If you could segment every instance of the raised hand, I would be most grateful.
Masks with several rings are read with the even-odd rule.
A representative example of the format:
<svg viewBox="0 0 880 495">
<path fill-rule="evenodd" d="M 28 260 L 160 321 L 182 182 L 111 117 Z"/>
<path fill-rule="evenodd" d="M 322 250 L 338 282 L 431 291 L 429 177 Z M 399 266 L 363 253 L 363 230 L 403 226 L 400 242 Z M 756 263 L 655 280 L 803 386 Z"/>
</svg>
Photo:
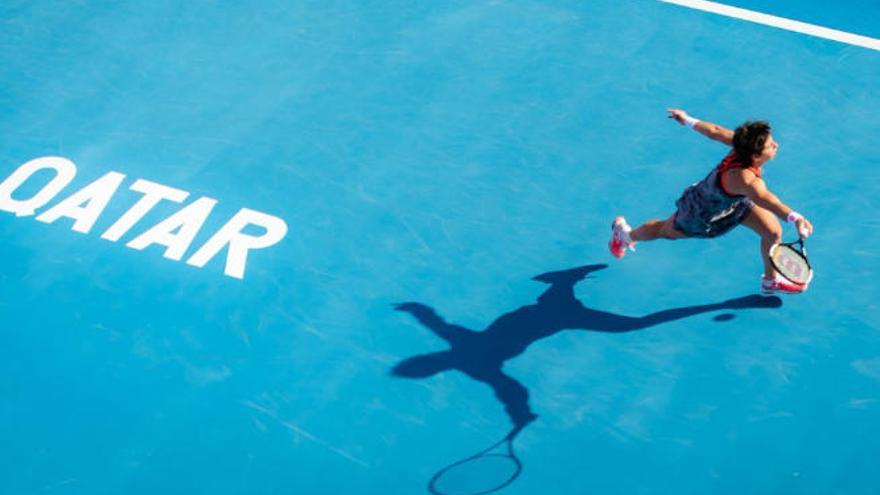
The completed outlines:
<svg viewBox="0 0 880 495">
<path fill-rule="evenodd" d="M 668 118 L 676 120 L 679 124 L 684 125 L 686 120 L 689 116 L 684 110 L 678 109 L 667 109 L 668 113 Z"/>
</svg>

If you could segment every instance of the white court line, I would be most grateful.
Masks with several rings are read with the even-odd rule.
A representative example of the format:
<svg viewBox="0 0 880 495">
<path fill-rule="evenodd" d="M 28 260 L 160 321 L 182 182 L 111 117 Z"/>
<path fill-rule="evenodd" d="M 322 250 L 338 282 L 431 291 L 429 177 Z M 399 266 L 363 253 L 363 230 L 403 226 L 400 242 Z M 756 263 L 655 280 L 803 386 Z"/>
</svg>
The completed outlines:
<svg viewBox="0 0 880 495">
<path fill-rule="evenodd" d="M 813 36 L 880 51 L 880 40 L 868 37 L 784 18 L 704 0 L 659 0 L 659 1 L 753 22 Z"/>
</svg>

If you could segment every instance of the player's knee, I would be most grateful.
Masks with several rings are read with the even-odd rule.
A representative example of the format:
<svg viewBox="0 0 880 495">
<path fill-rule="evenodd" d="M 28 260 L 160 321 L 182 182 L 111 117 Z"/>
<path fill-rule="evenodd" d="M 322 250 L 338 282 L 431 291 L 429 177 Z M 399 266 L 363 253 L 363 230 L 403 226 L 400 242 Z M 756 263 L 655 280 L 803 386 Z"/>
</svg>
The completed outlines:
<svg viewBox="0 0 880 495">
<path fill-rule="evenodd" d="M 768 226 L 763 236 L 765 240 L 775 243 L 781 242 L 782 234 L 782 229 L 778 222 L 773 225 Z"/>
<path fill-rule="evenodd" d="M 663 238 L 671 240 L 678 239 L 685 236 L 675 227 L 673 220 L 667 220 L 662 226 L 660 230 L 660 234 Z"/>
</svg>

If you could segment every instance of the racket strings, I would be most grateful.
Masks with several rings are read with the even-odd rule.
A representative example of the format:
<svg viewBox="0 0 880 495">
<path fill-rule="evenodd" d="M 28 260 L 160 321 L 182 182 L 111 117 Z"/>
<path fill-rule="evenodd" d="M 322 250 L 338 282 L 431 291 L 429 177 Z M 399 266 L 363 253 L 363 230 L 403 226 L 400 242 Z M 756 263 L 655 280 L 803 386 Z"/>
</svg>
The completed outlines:
<svg viewBox="0 0 880 495">
<path fill-rule="evenodd" d="M 810 280 L 812 271 L 810 265 L 801 253 L 789 246 L 778 246 L 771 252 L 771 260 L 775 268 L 782 276 L 795 283 L 802 284 L 807 284 Z"/>
</svg>

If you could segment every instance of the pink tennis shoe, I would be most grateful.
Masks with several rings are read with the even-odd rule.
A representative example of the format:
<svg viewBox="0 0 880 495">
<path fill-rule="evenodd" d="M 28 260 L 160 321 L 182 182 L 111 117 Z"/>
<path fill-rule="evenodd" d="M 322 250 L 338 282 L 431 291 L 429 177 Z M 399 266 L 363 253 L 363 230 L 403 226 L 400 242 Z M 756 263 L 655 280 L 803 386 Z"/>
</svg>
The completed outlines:
<svg viewBox="0 0 880 495">
<path fill-rule="evenodd" d="M 772 279 L 768 279 L 762 274 L 761 292 L 764 294 L 798 294 L 804 292 L 808 287 L 808 285 L 802 285 L 791 282 L 778 275 Z"/>
</svg>

